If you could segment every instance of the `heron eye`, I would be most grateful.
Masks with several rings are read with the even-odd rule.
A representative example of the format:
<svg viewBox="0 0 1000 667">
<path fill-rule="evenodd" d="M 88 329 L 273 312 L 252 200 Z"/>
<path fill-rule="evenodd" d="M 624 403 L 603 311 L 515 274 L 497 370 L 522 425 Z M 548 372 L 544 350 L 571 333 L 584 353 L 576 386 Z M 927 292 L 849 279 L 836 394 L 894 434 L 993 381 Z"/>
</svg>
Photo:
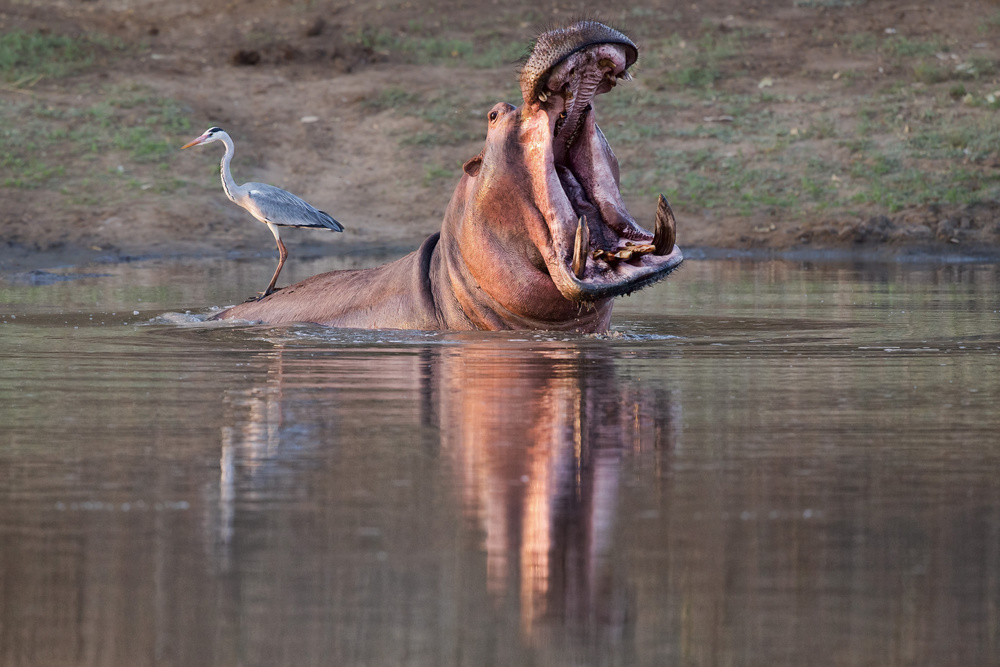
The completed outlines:
<svg viewBox="0 0 1000 667">
<path fill-rule="evenodd" d="M 496 121 L 498 114 L 497 110 L 492 110 L 489 115 L 489 118 L 490 122 Z"/>
</svg>

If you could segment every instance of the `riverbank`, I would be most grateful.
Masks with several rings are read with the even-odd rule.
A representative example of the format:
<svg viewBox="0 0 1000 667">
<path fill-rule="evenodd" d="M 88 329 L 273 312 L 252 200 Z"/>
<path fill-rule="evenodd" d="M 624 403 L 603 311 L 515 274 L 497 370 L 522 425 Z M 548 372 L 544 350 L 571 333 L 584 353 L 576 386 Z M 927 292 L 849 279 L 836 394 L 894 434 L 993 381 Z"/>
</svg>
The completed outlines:
<svg viewBox="0 0 1000 667">
<path fill-rule="evenodd" d="M 595 4 L 503 3 L 490 12 L 462 2 L 383 2 L 372 7 L 340 2 L 103 2 L 73 3 L 45 0 L 29 5 L 0 3 L 0 120 L 6 129 L 0 135 L 0 271 L 155 257 L 269 254 L 274 244 L 266 229 L 225 199 L 218 181 L 218 145 L 181 152 L 179 147 L 211 125 L 225 127 L 236 139 L 235 178 L 269 182 L 301 195 L 346 224 L 342 235 L 292 230 L 286 237 L 293 257 L 330 253 L 406 252 L 438 228 L 463 163 L 481 150 L 488 109 L 499 99 L 517 103 L 516 64 L 538 26 L 599 14 L 634 37 L 642 49 L 634 80 L 597 99 L 596 116 L 621 163 L 623 196 L 635 219 L 651 227 L 657 194 L 666 193 L 678 216 L 678 242 L 692 257 L 721 252 L 760 257 L 846 257 L 896 260 L 994 258 L 1000 253 L 1000 77 L 1000 8 L 989 2 L 947 2 L 919 8 L 896 2 L 702 2 L 682 7 L 667 2 L 646 2 L 610 16 Z"/>
</svg>

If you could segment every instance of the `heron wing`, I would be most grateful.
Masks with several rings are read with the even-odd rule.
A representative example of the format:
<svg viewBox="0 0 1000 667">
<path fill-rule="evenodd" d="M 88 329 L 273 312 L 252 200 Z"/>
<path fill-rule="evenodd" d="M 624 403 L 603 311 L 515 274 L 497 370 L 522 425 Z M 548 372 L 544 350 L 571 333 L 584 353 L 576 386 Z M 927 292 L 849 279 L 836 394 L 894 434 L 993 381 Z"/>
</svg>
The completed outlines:
<svg viewBox="0 0 1000 667">
<path fill-rule="evenodd" d="M 299 197 L 275 186 L 259 183 L 248 183 L 244 186 L 248 191 L 248 210 L 262 221 L 281 226 L 316 228 L 325 228 L 342 232 L 343 226 L 328 214 L 317 209 Z"/>
</svg>

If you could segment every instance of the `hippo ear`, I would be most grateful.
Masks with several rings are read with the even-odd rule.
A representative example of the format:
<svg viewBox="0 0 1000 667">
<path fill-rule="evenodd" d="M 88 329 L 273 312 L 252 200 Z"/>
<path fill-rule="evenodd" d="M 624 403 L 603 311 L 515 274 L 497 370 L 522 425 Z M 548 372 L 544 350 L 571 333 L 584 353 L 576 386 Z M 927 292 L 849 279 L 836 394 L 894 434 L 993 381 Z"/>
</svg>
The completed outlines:
<svg viewBox="0 0 1000 667">
<path fill-rule="evenodd" d="M 480 170 L 484 156 L 485 148 L 477 157 L 471 159 L 464 164 L 463 167 L 464 172 L 471 177 L 477 176 Z"/>
</svg>

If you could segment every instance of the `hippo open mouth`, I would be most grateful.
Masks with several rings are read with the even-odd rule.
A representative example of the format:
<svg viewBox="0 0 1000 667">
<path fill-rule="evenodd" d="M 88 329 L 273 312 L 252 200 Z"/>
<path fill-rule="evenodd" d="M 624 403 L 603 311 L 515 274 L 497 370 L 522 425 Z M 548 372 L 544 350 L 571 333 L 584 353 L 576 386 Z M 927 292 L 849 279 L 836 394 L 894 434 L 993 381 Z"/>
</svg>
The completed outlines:
<svg viewBox="0 0 1000 667">
<path fill-rule="evenodd" d="M 563 296 L 574 301 L 589 301 L 629 293 L 663 278 L 678 266 L 684 258 L 675 244 L 675 222 L 669 206 L 661 194 L 653 234 L 639 226 L 627 211 L 621 197 L 618 162 L 594 118 L 593 103 L 597 95 L 610 91 L 620 80 L 631 80 L 628 70 L 638 58 L 637 46 L 622 33 L 596 22 L 586 21 L 541 34 L 521 72 L 521 86 L 524 102 L 522 110 L 529 165 L 540 211 L 549 229 L 550 242 L 540 250 L 549 274 Z"/>
</svg>

